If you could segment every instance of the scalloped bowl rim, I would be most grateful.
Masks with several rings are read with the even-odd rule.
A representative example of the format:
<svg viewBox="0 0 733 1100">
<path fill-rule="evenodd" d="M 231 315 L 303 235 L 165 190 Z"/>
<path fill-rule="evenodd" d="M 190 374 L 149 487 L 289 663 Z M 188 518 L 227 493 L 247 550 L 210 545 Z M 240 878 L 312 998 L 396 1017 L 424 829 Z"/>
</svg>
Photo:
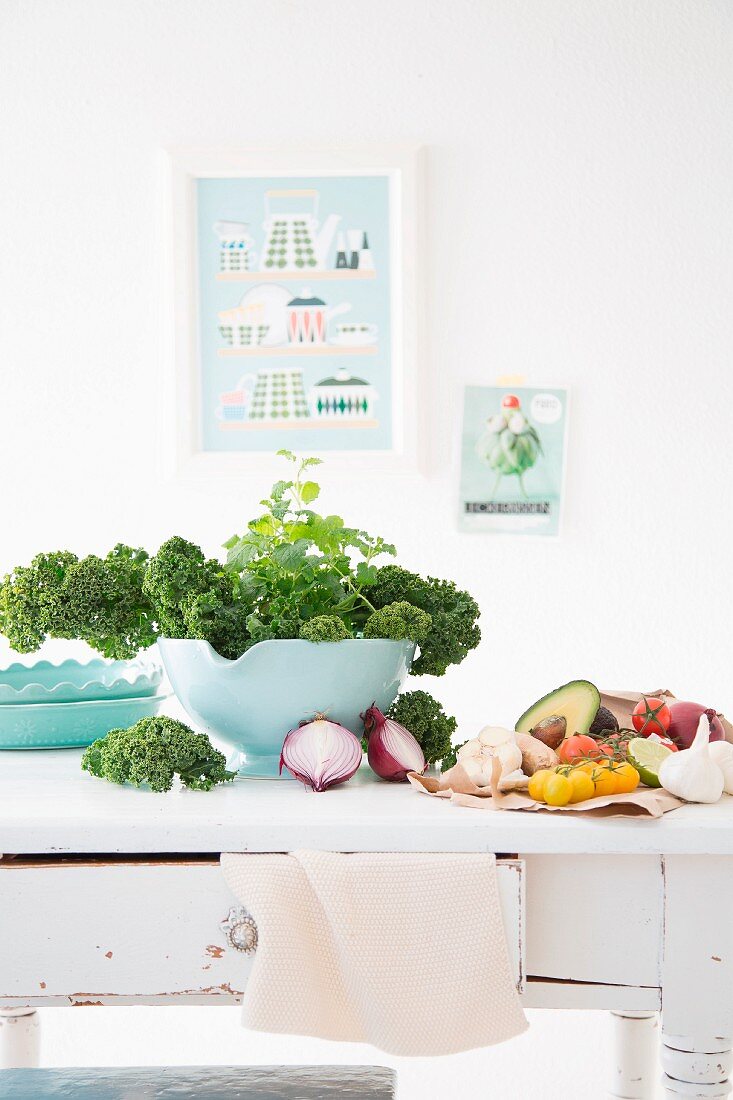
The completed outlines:
<svg viewBox="0 0 733 1100">
<path fill-rule="evenodd" d="M 55 669 L 62 670 L 72 667 L 83 670 L 110 668 L 118 662 L 107 664 L 103 658 L 94 658 L 86 662 L 78 661 L 71 657 L 57 663 L 45 659 L 26 666 L 23 662 L 15 662 L 0 670 L 0 706 L 56 704 L 63 705 L 67 702 L 111 702 L 116 700 L 103 698 L 123 684 L 133 688 L 145 682 L 155 687 L 163 681 L 163 668 L 153 665 L 147 670 L 137 671 L 130 662 L 130 669 L 138 673 L 132 677 L 121 675 L 109 682 L 91 677 L 81 683 L 76 683 L 71 680 L 59 680 L 52 688 L 33 680 L 18 688 L 3 682 L 2 677 L 12 672 L 27 670 L 30 676 L 36 669 Z M 94 699 L 71 699 L 58 704 L 53 697 L 71 691 L 81 694 L 91 687 L 98 688 L 103 697 Z M 26 703 L 22 697 L 34 694 L 44 696 L 43 700 L 37 700 L 33 703 Z M 128 695 L 123 698 L 137 699 L 151 696 Z M 2 700 L 4 695 L 9 695 L 13 701 L 4 704 Z"/>
</svg>

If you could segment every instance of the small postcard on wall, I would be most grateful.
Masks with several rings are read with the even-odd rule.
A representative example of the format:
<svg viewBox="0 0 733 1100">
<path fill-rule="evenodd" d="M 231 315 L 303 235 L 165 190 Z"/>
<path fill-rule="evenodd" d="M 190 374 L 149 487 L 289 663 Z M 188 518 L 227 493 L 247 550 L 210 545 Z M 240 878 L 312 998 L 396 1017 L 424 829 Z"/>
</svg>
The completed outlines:
<svg viewBox="0 0 733 1100">
<path fill-rule="evenodd" d="M 469 385 L 464 390 L 461 455 L 459 528 L 465 532 L 541 535 L 558 535 L 563 492 L 568 400 L 566 389 Z"/>
</svg>

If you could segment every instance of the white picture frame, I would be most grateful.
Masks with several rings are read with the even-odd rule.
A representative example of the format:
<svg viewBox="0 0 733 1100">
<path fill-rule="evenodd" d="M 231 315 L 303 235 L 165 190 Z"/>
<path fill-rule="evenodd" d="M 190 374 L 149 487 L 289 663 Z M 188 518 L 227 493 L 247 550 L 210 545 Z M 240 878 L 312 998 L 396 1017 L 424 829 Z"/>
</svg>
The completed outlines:
<svg viewBox="0 0 733 1100">
<path fill-rule="evenodd" d="M 196 184 L 197 180 L 284 176 L 387 175 L 389 182 L 390 208 L 391 377 L 392 445 L 383 450 L 343 450 L 308 448 L 306 452 L 328 460 L 338 468 L 401 473 L 417 472 L 421 468 L 420 427 L 423 411 L 418 377 L 423 327 L 421 286 L 422 252 L 423 149 L 415 144 L 335 147 L 226 149 L 177 148 L 161 151 L 163 291 L 164 315 L 161 384 L 163 466 L 165 477 L 188 479 L 234 477 L 256 474 L 272 466 L 272 451 L 210 451 L 203 447 L 201 400 L 201 371 Z M 285 432 L 278 446 L 293 447 Z"/>
</svg>

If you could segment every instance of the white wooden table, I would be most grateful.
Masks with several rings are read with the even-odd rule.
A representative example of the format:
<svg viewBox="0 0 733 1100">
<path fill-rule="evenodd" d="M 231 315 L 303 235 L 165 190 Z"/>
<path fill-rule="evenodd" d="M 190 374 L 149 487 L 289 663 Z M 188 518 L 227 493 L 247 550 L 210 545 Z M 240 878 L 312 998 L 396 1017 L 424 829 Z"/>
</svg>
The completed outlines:
<svg viewBox="0 0 733 1100">
<path fill-rule="evenodd" d="M 316 796 L 294 782 L 239 781 L 206 794 L 180 791 L 162 795 L 116 787 L 80 772 L 78 751 L 0 755 L 0 989 L 0 1065 L 32 1064 L 37 1056 L 36 1007 L 90 1004 L 232 1004 L 243 997 L 250 960 L 227 943 L 225 923 L 234 902 L 219 873 L 218 854 L 223 851 L 288 851 L 297 847 L 349 851 L 493 851 L 500 857 L 500 886 L 507 940 L 526 1007 L 607 1009 L 616 1014 L 617 1050 L 611 1096 L 647 1098 L 660 1071 L 655 1068 L 657 1012 L 662 1018 L 661 1057 L 667 1096 L 723 1097 L 728 1094 L 733 1030 L 733 798 L 709 807 L 684 807 L 658 821 L 474 811 L 422 796 L 407 787 L 379 783 L 365 770 L 343 787 Z"/>
</svg>

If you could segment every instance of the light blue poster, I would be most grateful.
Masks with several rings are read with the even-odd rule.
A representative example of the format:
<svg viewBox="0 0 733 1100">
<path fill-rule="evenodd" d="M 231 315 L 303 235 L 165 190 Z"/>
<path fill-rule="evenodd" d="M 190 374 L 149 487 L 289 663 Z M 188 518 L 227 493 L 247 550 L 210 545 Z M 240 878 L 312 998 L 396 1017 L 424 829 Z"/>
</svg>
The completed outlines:
<svg viewBox="0 0 733 1100">
<path fill-rule="evenodd" d="M 272 452 L 281 447 L 304 451 L 390 451 L 394 445 L 391 292 L 390 180 L 388 174 L 198 178 L 196 185 L 202 449 L 211 452 Z"/>
<path fill-rule="evenodd" d="M 565 389 L 487 386 L 466 386 L 464 394 L 460 489 L 459 528 L 464 531 L 514 534 L 555 535 L 559 532 L 563 488 L 568 396 Z"/>
</svg>

